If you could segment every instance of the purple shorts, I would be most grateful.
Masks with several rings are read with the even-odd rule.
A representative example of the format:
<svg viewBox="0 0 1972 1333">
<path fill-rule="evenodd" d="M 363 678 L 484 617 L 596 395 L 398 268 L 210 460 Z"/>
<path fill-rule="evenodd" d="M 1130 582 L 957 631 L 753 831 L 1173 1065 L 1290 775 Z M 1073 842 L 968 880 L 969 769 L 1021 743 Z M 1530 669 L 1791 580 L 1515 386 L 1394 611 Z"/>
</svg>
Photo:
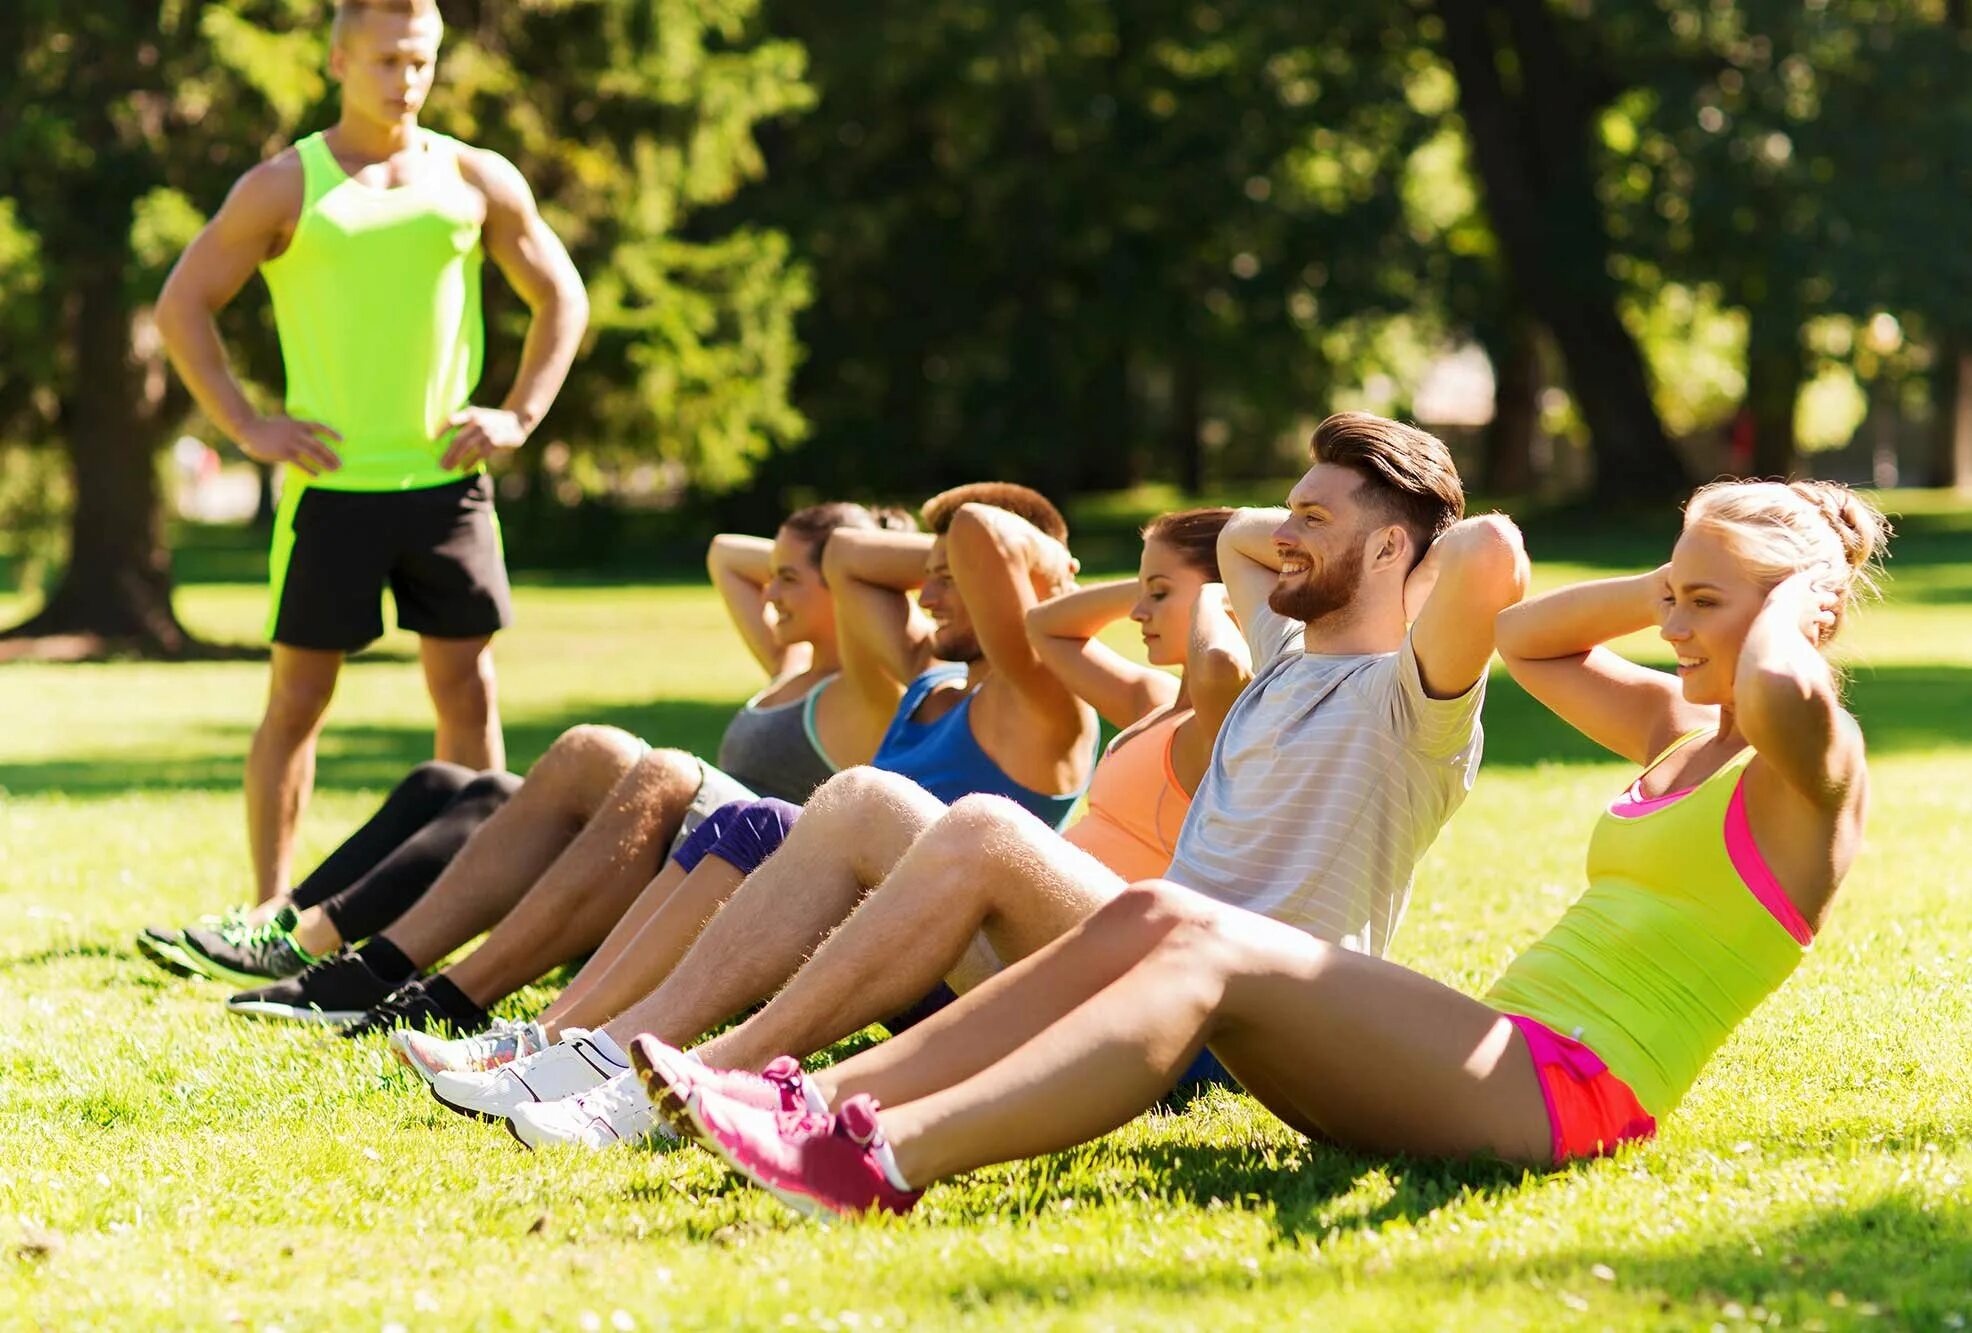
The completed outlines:
<svg viewBox="0 0 1972 1333">
<path fill-rule="evenodd" d="M 706 855 L 713 855 L 749 875 L 783 843 L 800 813 L 800 807 L 773 797 L 727 803 L 710 814 L 673 850 L 671 858 L 689 873 Z"/>
</svg>

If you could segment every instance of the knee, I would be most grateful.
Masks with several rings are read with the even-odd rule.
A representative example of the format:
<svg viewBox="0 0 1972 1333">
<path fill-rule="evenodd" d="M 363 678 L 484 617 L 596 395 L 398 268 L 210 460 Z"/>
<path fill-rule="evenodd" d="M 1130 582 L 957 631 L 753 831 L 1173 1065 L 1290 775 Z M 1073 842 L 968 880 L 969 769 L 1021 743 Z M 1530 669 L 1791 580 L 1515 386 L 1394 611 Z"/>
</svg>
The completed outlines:
<svg viewBox="0 0 1972 1333">
<path fill-rule="evenodd" d="M 491 770 L 472 776 L 470 781 L 457 791 L 460 800 L 490 800 L 501 803 L 510 798 L 522 787 L 522 779 L 516 774 L 499 770 Z"/>
<path fill-rule="evenodd" d="M 432 802 L 447 800 L 464 792 L 475 782 L 477 776 L 473 770 L 462 765 L 441 761 L 430 761 L 417 765 L 406 777 L 400 787 Z"/>
<path fill-rule="evenodd" d="M 836 813 L 864 812 L 876 805 L 886 805 L 909 798 L 909 793 L 915 791 L 921 796 L 928 796 L 908 779 L 893 773 L 867 766 L 856 766 L 839 771 L 812 793 L 804 809 L 811 818 L 818 815 L 825 819 Z"/>
<path fill-rule="evenodd" d="M 1147 880 L 1130 884 L 1094 918 L 1100 928 L 1120 928 L 1144 935 L 1150 947 L 1160 951 L 1203 952 L 1217 947 L 1225 937 L 1221 929 L 1222 907 L 1203 895 L 1166 880 Z"/>
<path fill-rule="evenodd" d="M 689 800 L 696 793 L 704 775 L 699 759 L 685 752 L 669 748 L 654 748 L 645 753 L 635 761 L 630 770 L 630 778 L 641 788 L 681 800 Z"/>
<path fill-rule="evenodd" d="M 960 863 L 976 863 L 983 859 L 1001 860 L 1017 855 L 1027 832 L 1022 823 L 1023 818 L 1032 819 L 1016 803 L 998 796 L 976 794 L 962 797 L 918 840 L 926 851 Z"/>
<path fill-rule="evenodd" d="M 581 724 L 564 731 L 552 744 L 535 766 L 533 773 L 584 774 L 606 769 L 619 773 L 629 768 L 644 749 L 641 740 L 618 728 L 596 724 Z"/>
<path fill-rule="evenodd" d="M 450 717 L 483 717 L 491 713 L 495 692 L 495 678 L 490 653 L 482 653 L 477 659 L 449 670 L 433 670 L 428 672 L 427 683 L 435 707 L 443 715 Z"/>
<path fill-rule="evenodd" d="M 276 682 L 270 689 L 263 727 L 285 734 L 306 735 L 319 723 L 333 696 L 334 681 L 288 680 Z"/>
</svg>

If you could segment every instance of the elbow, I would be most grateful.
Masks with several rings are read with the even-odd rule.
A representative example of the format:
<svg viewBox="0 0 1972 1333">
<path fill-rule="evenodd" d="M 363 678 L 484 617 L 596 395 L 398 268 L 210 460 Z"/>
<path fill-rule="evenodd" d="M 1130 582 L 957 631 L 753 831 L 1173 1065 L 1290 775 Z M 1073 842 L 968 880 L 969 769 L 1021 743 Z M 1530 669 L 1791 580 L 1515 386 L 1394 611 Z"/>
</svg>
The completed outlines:
<svg viewBox="0 0 1972 1333">
<path fill-rule="evenodd" d="M 1251 678 L 1251 670 L 1244 653 L 1230 648 L 1214 646 L 1197 651 L 1186 669 L 1194 695 L 1230 701 L 1243 690 Z"/>
<path fill-rule="evenodd" d="M 1522 601 L 1529 587 L 1530 565 L 1521 531 L 1506 515 L 1490 514 L 1470 521 L 1461 535 L 1461 542 L 1453 561 L 1458 565 L 1461 579 L 1473 589 L 1475 599 L 1503 613 Z"/>
<path fill-rule="evenodd" d="M 819 564 L 824 581 L 832 587 L 840 586 L 854 576 L 850 564 L 853 548 L 853 539 L 845 529 L 835 529 L 824 538 Z"/>
</svg>

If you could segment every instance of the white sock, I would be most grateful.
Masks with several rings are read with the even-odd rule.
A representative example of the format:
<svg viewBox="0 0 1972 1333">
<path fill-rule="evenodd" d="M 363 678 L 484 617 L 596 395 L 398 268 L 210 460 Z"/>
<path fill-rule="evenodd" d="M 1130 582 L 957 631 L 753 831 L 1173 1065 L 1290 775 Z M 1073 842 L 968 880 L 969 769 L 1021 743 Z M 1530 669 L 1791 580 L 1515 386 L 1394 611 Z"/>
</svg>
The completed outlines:
<svg viewBox="0 0 1972 1333">
<path fill-rule="evenodd" d="M 801 1083 L 801 1090 L 809 1112 L 819 1115 L 829 1115 L 832 1109 L 810 1079 L 802 1078 Z"/>
<path fill-rule="evenodd" d="M 695 1049 L 679 1049 L 678 1053 L 701 1067 L 705 1067 L 705 1063 Z"/>
<path fill-rule="evenodd" d="M 914 1191 L 904 1178 L 896 1162 L 891 1148 L 886 1141 L 879 1137 L 869 1145 L 868 1151 L 880 1167 L 889 1183 L 900 1192 L 909 1193 Z"/>
</svg>

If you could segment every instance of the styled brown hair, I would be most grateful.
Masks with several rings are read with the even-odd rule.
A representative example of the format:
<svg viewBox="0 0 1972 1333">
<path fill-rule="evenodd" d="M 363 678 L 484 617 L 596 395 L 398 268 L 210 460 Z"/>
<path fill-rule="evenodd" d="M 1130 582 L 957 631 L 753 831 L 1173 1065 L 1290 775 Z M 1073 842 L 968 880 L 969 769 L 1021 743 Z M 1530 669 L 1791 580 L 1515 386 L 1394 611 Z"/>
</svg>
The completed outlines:
<svg viewBox="0 0 1972 1333">
<path fill-rule="evenodd" d="M 1057 507 L 1045 497 L 1028 487 L 1006 482 L 982 482 L 964 485 L 944 491 L 926 501 L 921 510 L 924 526 L 937 536 L 946 533 L 956 512 L 963 504 L 976 503 L 1005 510 L 1025 520 L 1047 535 L 1066 544 L 1069 528 Z"/>
<path fill-rule="evenodd" d="M 1404 527 L 1413 539 L 1413 565 L 1422 560 L 1429 544 L 1463 516 L 1465 503 L 1462 484 L 1447 446 L 1431 434 L 1396 421 L 1359 411 L 1333 414 L 1318 425 L 1310 443 L 1315 461 L 1349 468 L 1364 479 L 1364 496 L 1385 517 Z"/>
<path fill-rule="evenodd" d="M 1220 533 L 1235 511 L 1226 507 L 1203 507 L 1160 514 L 1140 531 L 1144 541 L 1158 540 L 1172 547 L 1185 564 L 1212 582 L 1222 581 L 1217 555 L 1217 544 Z"/>
<path fill-rule="evenodd" d="M 913 531 L 917 528 L 916 520 L 906 511 L 894 507 L 870 508 L 856 502 L 832 501 L 804 507 L 789 514 L 778 526 L 808 544 L 810 565 L 819 565 L 822 547 L 831 533 L 841 528 Z"/>
</svg>

